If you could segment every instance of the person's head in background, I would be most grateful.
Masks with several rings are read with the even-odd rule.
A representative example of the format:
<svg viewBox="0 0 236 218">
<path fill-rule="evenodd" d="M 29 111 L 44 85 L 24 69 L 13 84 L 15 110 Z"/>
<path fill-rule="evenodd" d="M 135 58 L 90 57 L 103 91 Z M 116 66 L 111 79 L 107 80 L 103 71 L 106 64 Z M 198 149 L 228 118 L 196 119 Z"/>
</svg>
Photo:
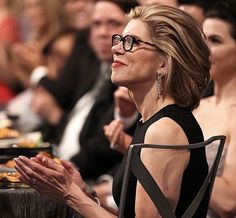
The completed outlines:
<svg viewBox="0 0 236 218">
<path fill-rule="evenodd" d="M 133 8 L 139 4 L 136 0 L 98 0 L 94 7 L 94 11 L 92 17 L 91 34 L 90 39 L 91 45 L 100 61 L 105 62 L 112 62 L 112 56 L 111 47 L 112 45 L 111 40 L 113 34 L 117 33 L 121 34 L 124 28 L 127 23 L 126 14 Z"/>
<path fill-rule="evenodd" d="M 0 9 L 4 8 L 8 8 L 9 9 L 13 11 L 11 12 L 15 12 L 17 13 L 19 9 L 20 0 L 0 0 Z"/>
<path fill-rule="evenodd" d="M 37 39 L 41 36 L 46 34 L 48 39 L 52 38 L 53 37 L 59 32 L 63 29 L 65 28 L 66 24 L 65 13 L 63 7 L 63 1 L 61 0 L 24 0 L 22 1 L 23 13 L 27 27 L 28 26 L 29 30 L 29 34 L 27 38 Z"/>
<path fill-rule="evenodd" d="M 46 59 L 47 72 L 47 76 L 52 79 L 56 79 L 59 75 L 72 51 L 76 38 L 76 34 L 75 30 L 71 29 L 66 29 L 56 35 L 53 39 L 49 41 L 45 47 L 43 48 L 42 52 Z"/>
<path fill-rule="evenodd" d="M 67 15 L 67 19 L 70 26 L 70 27 L 74 28 L 78 30 L 88 29 L 91 23 L 91 19 L 93 11 L 94 3 L 95 5 L 96 0 L 64 0 L 65 2 L 65 10 Z"/>
<path fill-rule="evenodd" d="M 140 4 L 143 5 L 150 5 L 155 4 L 166 5 L 174 7 L 178 7 L 177 6 L 178 1 L 176 0 L 139 0 Z"/>
<path fill-rule="evenodd" d="M 120 61 L 125 64 L 120 67 L 113 67 L 112 74 L 112 82 L 120 86 L 128 87 L 131 91 L 135 90 L 150 89 L 147 93 L 152 89 L 157 96 L 156 87 L 161 87 L 160 94 L 162 102 L 168 99 L 173 99 L 178 106 L 192 109 L 198 106 L 203 90 L 208 82 L 210 65 L 209 58 L 209 50 L 203 38 L 203 34 L 200 28 L 190 15 L 183 13 L 178 9 L 162 5 L 154 5 L 152 6 L 135 8 L 131 13 L 130 17 L 131 19 L 123 31 L 123 37 L 130 35 L 136 38 L 136 40 L 127 39 L 126 43 L 120 43 L 122 38 L 119 36 L 113 39 L 113 45 L 112 49 L 114 56 L 114 60 Z M 138 43 L 137 40 L 143 40 Z"/>
<path fill-rule="evenodd" d="M 213 4 L 206 13 L 206 18 L 203 24 L 203 29 L 205 34 L 207 38 L 208 45 L 210 49 L 211 53 L 211 60 L 210 58 L 212 64 L 211 69 L 211 76 L 213 80 L 218 82 L 229 81 L 235 81 L 236 75 L 236 0 L 223 0 Z"/>
<path fill-rule="evenodd" d="M 201 27 L 205 17 L 205 12 L 209 6 L 211 4 L 212 0 L 178 0 L 178 5 L 179 9 L 184 11 L 192 16 L 197 22 Z"/>
</svg>

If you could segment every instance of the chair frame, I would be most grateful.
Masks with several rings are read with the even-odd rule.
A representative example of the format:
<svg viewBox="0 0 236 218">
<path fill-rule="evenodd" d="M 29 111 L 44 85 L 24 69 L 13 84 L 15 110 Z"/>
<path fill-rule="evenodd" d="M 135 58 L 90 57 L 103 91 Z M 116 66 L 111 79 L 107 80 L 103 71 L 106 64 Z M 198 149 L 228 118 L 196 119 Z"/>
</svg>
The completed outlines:
<svg viewBox="0 0 236 218">
<path fill-rule="evenodd" d="M 226 136 L 222 135 L 216 135 L 218 136 L 213 136 L 207 140 L 202 142 L 186 145 L 166 145 L 146 144 L 142 143 L 138 144 L 133 144 L 129 147 L 126 165 L 124 175 L 121 192 L 120 203 L 118 214 L 118 218 L 123 218 L 125 209 L 126 201 L 127 197 L 129 180 L 132 173 L 137 181 L 139 181 L 149 196 L 152 200 L 159 212 L 162 217 L 167 218 L 176 218 L 176 216 L 172 210 L 170 205 L 168 201 L 160 189 L 156 182 L 143 163 L 140 157 L 141 149 L 144 148 L 174 149 L 178 150 L 185 149 L 194 149 L 198 148 L 205 147 L 215 141 L 219 141 L 218 148 L 214 161 L 211 168 L 208 173 L 201 187 L 193 200 L 181 218 L 188 218 L 193 216 L 200 204 L 205 194 L 206 190 L 209 190 L 209 201 L 211 195 L 213 186 L 217 172 L 226 138 Z"/>
</svg>

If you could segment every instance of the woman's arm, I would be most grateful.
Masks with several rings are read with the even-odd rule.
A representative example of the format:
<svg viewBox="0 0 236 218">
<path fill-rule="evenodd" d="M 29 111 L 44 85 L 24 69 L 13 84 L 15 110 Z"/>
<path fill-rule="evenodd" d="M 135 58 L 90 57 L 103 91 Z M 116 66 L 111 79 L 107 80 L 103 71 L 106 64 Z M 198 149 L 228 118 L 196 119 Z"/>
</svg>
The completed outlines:
<svg viewBox="0 0 236 218">
<path fill-rule="evenodd" d="M 100 205 L 87 196 L 78 186 L 75 186 L 72 193 L 65 197 L 67 205 L 71 207 L 83 215 L 84 217 L 89 218 L 107 218 L 118 217 L 112 213 L 104 208 Z"/>
<path fill-rule="evenodd" d="M 80 213 L 85 217 L 98 218 L 103 217 L 105 218 L 116 217 L 116 216 L 104 208 L 92 199 L 86 194 L 85 185 L 80 176 L 79 172 L 76 173 L 68 170 L 72 168 L 67 164 L 64 163 L 60 164 L 57 163 L 51 159 L 41 155 L 36 157 L 38 158 L 29 159 L 25 157 L 21 156 L 15 159 L 16 165 L 15 167 L 21 175 L 20 180 L 35 189 L 39 192 L 47 195 L 52 197 L 61 199 L 68 205 Z"/>
<path fill-rule="evenodd" d="M 169 200 L 170 204 L 174 211 L 176 207 L 179 197 L 182 178 L 184 171 L 187 166 L 189 159 L 189 152 L 185 150 L 174 150 L 166 149 L 168 150 L 154 149 L 143 149 L 141 153 L 141 158 L 147 168 L 150 172 L 168 200 Z M 146 133 L 145 139 L 145 143 L 166 145 L 171 144 L 175 145 L 182 144 L 188 144 L 188 141 L 182 129 L 173 121 L 168 118 L 164 118 L 150 126 Z M 136 192 L 136 203 L 135 208 L 137 217 L 160 217 L 160 215 L 157 211 L 155 206 L 152 202 L 147 194 L 140 184 L 138 182 Z"/>
</svg>

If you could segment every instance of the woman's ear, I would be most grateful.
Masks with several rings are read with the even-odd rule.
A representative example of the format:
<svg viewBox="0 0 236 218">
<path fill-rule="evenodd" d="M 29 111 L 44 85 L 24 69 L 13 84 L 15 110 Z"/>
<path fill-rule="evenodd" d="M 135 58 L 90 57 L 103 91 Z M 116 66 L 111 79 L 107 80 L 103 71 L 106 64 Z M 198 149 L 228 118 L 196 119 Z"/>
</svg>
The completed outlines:
<svg viewBox="0 0 236 218">
<path fill-rule="evenodd" d="M 165 58 L 161 58 L 160 62 L 158 63 L 158 67 L 157 72 L 163 76 L 167 74 L 167 60 Z"/>
</svg>

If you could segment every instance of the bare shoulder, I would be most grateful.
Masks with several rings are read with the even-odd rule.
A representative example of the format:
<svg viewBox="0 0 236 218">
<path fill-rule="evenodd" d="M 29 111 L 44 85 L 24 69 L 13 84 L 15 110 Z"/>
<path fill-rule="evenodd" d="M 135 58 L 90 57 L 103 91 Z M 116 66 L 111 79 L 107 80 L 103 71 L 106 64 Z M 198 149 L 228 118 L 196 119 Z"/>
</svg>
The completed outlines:
<svg viewBox="0 0 236 218">
<path fill-rule="evenodd" d="M 188 144 L 188 140 L 184 132 L 180 126 L 174 121 L 168 117 L 164 117 L 154 123 L 147 129 L 145 137 L 145 143 L 158 144 L 166 145 L 170 144 L 175 145 L 184 144 Z"/>
<path fill-rule="evenodd" d="M 141 158 L 147 167 L 153 169 L 155 173 L 157 168 L 158 170 L 160 166 L 163 171 L 161 172 L 173 172 L 173 167 L 176 167 L 179 163 L 179 168 L 177 169 L 183 170 L 185 169 L 189 160 L 190 156 L 189 151 L 187 150 L 163 149 L 158 149 L 153 148 L 149 149 L 143 149 L 141 153 Z M 164 117 L 151 125 L 146 132 L 145 139 L 145 143 L 151 144 L 168 145 L 185 145 L 189 144 L 188 140 L 184 132 L 180 126 L 174 121 L 168 117 Z M 160 164 L 156 165 L 156 159 Z M 168 175 L 168 173 L 164 173 L 164 174 Z M 159 175 L 161 174 L 156 174 Z"/>
</svg>

